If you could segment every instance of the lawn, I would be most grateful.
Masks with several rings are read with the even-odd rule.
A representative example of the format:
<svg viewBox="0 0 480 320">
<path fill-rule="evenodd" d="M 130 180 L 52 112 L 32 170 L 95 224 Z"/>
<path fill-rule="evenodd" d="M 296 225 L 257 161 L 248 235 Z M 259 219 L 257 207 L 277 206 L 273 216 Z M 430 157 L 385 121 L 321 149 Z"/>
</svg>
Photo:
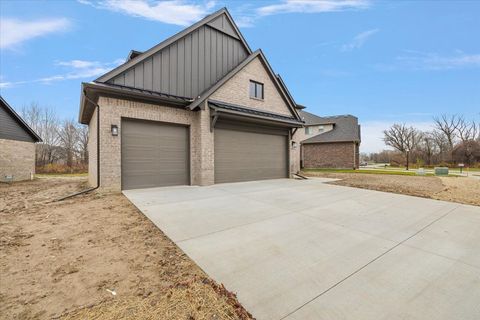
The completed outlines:
<svg viewBox="0 0 480 320">
<path fill-rule="evenodd" d="M 387 170 L 375 169 L 355 169 L 357 170 L 349 169 L 329 169 L 319 168 L 317 169 L 303 169 L 303 172 L 309 173 L 310 172 L 314 173 L 315 172 L 336 173 L 340 173 L 363 174 L 380 174 L 395 175 L 414 176 L 418 176 L 415 170 L 407 171 L 399 171 L 391 170 L 385 169 Z M 431 176 L 434 174 L 426 173 L 425 176 Z"/>
<path fill-rule="evenodd" d="M 0 185 L 0 318 L 11 319 L 48 319 L 57 317 L 70 319 L 251 319 L 250 315 L 241 307 L 235 296 L 213 281 L 188 257 L 120 193 L 103 194 L 99 193 L 90 193 L 59 202 L 55 200 L 86 188 L 85 177 L 71 176 L 56 177 L 39 175 L 43 178 L 31 181 Z"/>
</svg>

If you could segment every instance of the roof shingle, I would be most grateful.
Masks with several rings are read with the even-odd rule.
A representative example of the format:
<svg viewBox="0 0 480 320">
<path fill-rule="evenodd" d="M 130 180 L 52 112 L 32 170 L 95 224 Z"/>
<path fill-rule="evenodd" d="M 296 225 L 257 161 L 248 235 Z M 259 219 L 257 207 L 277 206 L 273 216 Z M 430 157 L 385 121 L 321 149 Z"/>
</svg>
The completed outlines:
<svg viewBox="0 0 480 320">
<path fill-rule="evenodd" d="M 303 141 L 304 144 L 313 143 L 345 142 L 360 142 L 361 139 L 360 134 L 360 127 L 358 124 L 358 120 L 355 116 L 349 115 L 342 115 L 325 117 L 321 117 L 299 109 L 299 114 L 305 122 L 305 126 L 333 124 L 333 130 L 322 133 Z"/>
</svg>

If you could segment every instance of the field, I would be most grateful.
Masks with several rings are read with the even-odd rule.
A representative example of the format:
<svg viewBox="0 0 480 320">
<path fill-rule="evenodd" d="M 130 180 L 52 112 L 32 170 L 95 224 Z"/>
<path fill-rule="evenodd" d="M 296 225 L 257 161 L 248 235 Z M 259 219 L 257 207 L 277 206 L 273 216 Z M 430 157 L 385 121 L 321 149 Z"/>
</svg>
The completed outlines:
<svg viewBox="0 0 480 320">
<path fill-rule="evenodd" d="M 74 176 L 65 177 L 44 177 L 33 181 L 10 184 L 0 184 L 0 318 L 11 319 L 49 319 L 53 317 L 72 319 L 249 319 L 249 315 L 237 301 L 235 296 L 214 282 L 121 194 L 89 194 L 58 202 L 54 200 L 85 188 L 85 178 Z"/>
<path fill-rule="evenodd" d="M 424 176 L 417 176 L 409 174 L 383 173 L 384 172 L 376 173 L 372 171 L 365 173 L 361 170 L 310 170 L 303 172 L 307 176 L 314 176 L 341 179 L 331 183 L 339 185 L 355 187 L 410 195 L 435 199 L 475 205 L 480 205 L 480 178 L 450 176 L 448 177 Z"/>
</svg>

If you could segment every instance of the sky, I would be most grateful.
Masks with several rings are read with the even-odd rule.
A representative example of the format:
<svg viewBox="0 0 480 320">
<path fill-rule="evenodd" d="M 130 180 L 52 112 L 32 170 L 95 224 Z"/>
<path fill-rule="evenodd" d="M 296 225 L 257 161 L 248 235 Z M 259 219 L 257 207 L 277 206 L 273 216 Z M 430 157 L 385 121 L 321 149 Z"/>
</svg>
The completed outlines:
<svg viewBox="0 0 480 320">
<path fill-rule="evenodd" d="M 124 62 L 131 49 L 144 51 L 222 7 L 227 7 L 253 51 L 261 47 L 275 72 L 282 76 L 297 103 L 307 106 L 307 111 L 323 116 L 345 114 L 352 114 L 358 117 L 362 128 L 361 152 L 373 152 L 385 149 L 381 132 L 395 122 L 413 125 L 423 130 L 432 130 L 432 119 L 435 115 L 459 113 L 470 119 L 480 120 L 480 1 L 390 1 L 356 0 L 198 1 L 183 0 L 163 1 L 138 0 L 18 1 L 0 0 L 0 93 L 17 111 L 33 102 L 55 109 L 60 118 L 78 118 L 81 82 L 91 81 Z"/>
</svg>

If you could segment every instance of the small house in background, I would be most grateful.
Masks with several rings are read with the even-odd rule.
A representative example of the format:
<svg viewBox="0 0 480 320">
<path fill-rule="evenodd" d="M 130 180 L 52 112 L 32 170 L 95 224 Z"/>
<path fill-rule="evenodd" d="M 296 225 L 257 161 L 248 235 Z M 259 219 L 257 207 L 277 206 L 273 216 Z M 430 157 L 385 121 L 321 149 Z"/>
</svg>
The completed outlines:
<svg viewBox="0 0 480 320">
<path fill-rule="evenodd" d="M 303 105 L 296 105 L 301 117 L 304 122 L 304 128 L 298 130 L 294 137 L 300 144 L 300 162 L 302 168 L 331 168 L 358 169 L 359 165 L 359 148 L 361 139 L 360 128 L 357 117 L 350 115 L 340 115 L 325 117 L 321 117 L 305 111 Z"/>
<path fill-rule="evenodd" d="M 0 181 L 5 182 L 14 181 L 29 180 L 33 178 L 35 171 L 35 143 L 43 140 L 36 134 L 0 95 Z"/>
</svg>

